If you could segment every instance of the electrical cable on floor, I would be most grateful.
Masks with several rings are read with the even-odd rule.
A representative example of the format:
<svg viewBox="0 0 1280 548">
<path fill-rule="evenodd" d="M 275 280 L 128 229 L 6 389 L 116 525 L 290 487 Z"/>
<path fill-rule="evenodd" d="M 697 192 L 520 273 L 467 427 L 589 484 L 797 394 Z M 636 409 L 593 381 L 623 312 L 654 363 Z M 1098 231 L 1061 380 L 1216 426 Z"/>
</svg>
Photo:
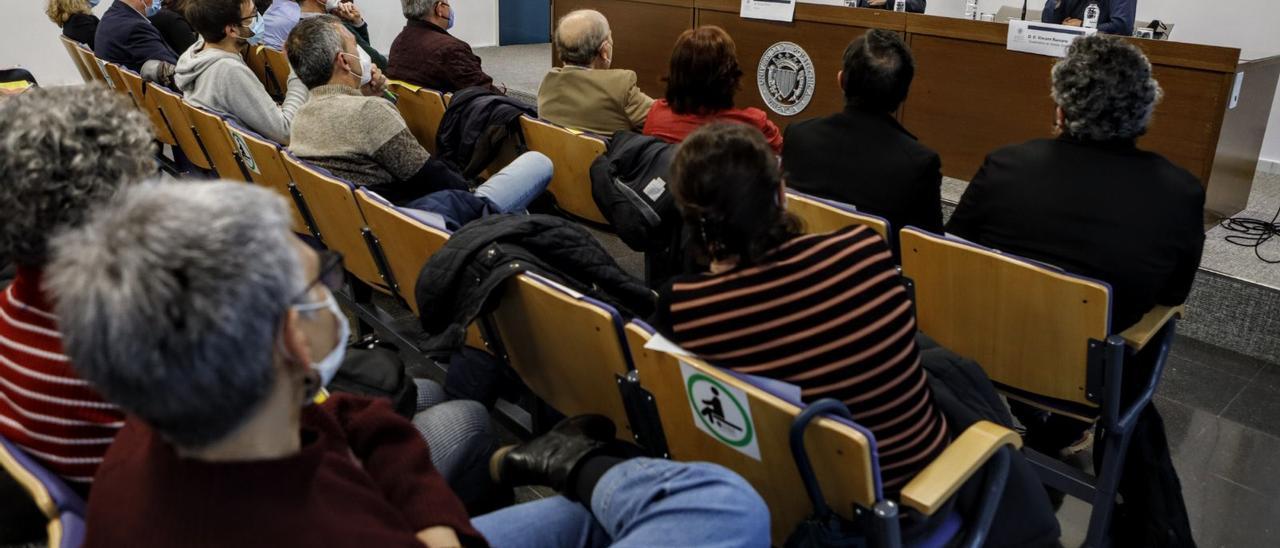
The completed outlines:
<svg viewBox="0 0 1280 548">
<path fill-rule="evenodd" d="M 1252 247 L 1258 259 L 1269 264 L 1280 264 L 1280 257 L 1274 260 L 1263 257 L 1260 250 L 1261 246 L 1269 241 L 1274 237 L 1280 236 L 1280 226 L 1277 222 L 1280 217 L 1280 208 L 1269 222 L 1261 219 L 1245 217 L 1235 217 L 1223 220 L 1220 225 L 1225 229 L 1236 234 L 1225 236 L 1225 241 L 1234 245 L 1245 247 Z"/>
</svg>

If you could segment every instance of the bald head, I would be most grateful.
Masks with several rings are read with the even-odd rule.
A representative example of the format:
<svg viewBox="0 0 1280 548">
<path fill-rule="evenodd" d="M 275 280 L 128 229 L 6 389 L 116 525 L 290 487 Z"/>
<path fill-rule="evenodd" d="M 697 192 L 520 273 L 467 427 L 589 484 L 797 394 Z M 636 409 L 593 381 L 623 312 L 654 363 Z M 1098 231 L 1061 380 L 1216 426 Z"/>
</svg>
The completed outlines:
<svg viewBox="0 0 1280 548">
<path fill-rule="evenodd" d="M 596 10 L 576 10 L 562 17 L 558 23 L 555 38 L 561 60 L 565 65 L 591 66 L 598 68 L 607 68 L 612 60 L 612 45 L 611 34 L 607 19 Z"/>
</svg>

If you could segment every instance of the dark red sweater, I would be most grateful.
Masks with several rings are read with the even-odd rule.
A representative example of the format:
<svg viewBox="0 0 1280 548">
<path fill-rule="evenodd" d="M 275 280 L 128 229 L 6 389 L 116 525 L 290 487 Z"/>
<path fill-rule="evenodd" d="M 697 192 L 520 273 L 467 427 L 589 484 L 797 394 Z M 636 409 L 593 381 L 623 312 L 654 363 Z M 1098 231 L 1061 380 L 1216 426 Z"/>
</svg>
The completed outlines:
<svg viewBox="0 0 1280 548">
<path fill-rule="evenodd" d="M 422 547 L 415 533 L 433 526 L 453 527 L 464 546 L 488 546 L 471 524 L 463 506 L 430 462 L 428 448 L 412 424 L 395 414 L 387 402 L 337 394 L 322 406 L 307 407 L 302 415 L 302 451 L 285 459 L 231 463 L 215 463 L 179 458 L 172 447 L 137 419 L 129 418 L 99 468 L 88 510 L 87 546 L 176 546 L 199 547 L 245 546 Z"/>
</svg>

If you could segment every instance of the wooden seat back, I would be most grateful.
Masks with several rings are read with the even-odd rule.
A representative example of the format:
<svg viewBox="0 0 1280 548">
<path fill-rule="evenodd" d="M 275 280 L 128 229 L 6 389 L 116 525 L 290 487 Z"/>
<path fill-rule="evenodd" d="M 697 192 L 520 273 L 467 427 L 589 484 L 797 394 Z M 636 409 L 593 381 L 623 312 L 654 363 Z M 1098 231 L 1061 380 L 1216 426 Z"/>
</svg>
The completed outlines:
<svg viewBox="0 0 1280 548">
<path fill-rule="evenodd" d="M 577 133 L 544 121 L 521 116 L 520 120 L 525 140 L 529 150 L 539 152 L 549 157 L 555 167 L 548 190 L 555 198 L 560 209 L 576 217 L 600 224 L 608 223 L 593 199 L 590 175 L 590 167 L 595 158 L 606 153 L 607 145 L 603 140 L 590 135 Z"/>
<path fill-rule="evenodd" d="M 608 417 L 617 425 L 619 439 L 633 441 L 633 430 L 620 394 L 618 378 L 628 375 L 630 364 L 621 330 L 621 318 L 614 308 L 533 273 L 526 273 L 507 280 L 498 305 L 491 318 L 509 362 L 532 392 L 556 410 L 568 416 L 595 413 Z"/>
<path fill-rule="evenodd" d="M 370 229 L 377 238 L 390 270 L 397 284 L 399 296 L 405 301 L 416 317 L 420 314 L 416 300 L 416 282 L 423 267 L 432 255 L 444 247 L 451 233 L 442 226 L 433 226 L 395 206 L 371 191 L 362 188 L 356 190 L 357 202 Z"/>
<path fill-rule="evenodd" d="M 252 132 L 239 127 L 234 122 L 228 122 L 227 128 L 238 157 L 253 182 L 271 189 L 289 201 L 293 218 L 292 229 L 299 234 L 311 234 L 307 225 L 291 189 L 293 181 L 284 163 L 285 154 L 279 144 L 268 140 Z"/>
<path fill-rule="evenodd" d="M 125 83 L 121 74 L 123 67 L 115 63 L 101 62 L 100 67 L 110 83 L 112 89 L 126 98 L 137 107 L 142 108 L 138 99 L 132 93 L 130 89 Z"/>
<path fill-rule="evenodd" d="M 176 146 L 177 142 L 167 122 L 161 112 L 154 98 L 147 93 L 147 86 L 140 75 L 121 66 L 119 71 L 120 79 L 129 90 L 140 107 L 148 116 L 151 121 L 156 140 L 167 145 Z"/>
<path fill-rule="evenodd" d="M 353 185 L 337 178 L 289 154 L 285 154 L 284 161 L 290 176 L 303 196 L 325 246 L 342 254 L 347 271 L 366 284 L 384 293 L 390 293 L 375 262 L 363 235 L 366 225 L 362 214 L 356 202 Z"/>
<path fill-rule="evenodd" d="M 1086 395 L 1089 341 L 1105 341 L 1110 331 L 1110 288 L 1104 283 L 1069 274 L 1048 266 L 977 246 L 967 242 L 908 228 L 900 231 L 903 275 L 914 282 L 917 319 L 920 331 L 950 350 L 978 362 L 992 380 L 1004 386 L 1054 400 L 1096 408 L 1098 404 Z"/>
<path fill-rule="evenodd" d="M 221 179 L 245 182 L 249 181 L 236 156 L 236 149 L 229 136 L 226 120 L 220 116 L 197 106 L 184 99 L 181 103 L 185 113 L 204 149 L 210 162 Z"/>
<path fill-rule="evenodd" d="M 853 225 L 862 225 L 871 228 L 890 243 L 891 227 L 886 219 L 858 211 L 849 205 L 818 198 L 788 189 L 787 194 L 787 210 L 804 221 L 806 233 L 823 233 L 835 231 Z"/>
<path fill-rule="evenodd" d="M 84 67 L 90 75 L 92 79 L 112 87 L 112 83 L 108 80 L 98 59 L 93 52 L 86 44 L 75 43 L 75 47 Z"/>
<path fill-rule="evenodd" d="M 434 156 L 437 149 L 437 133 L 446 108 L 444 96 L 438 91 L 398 81 L 390 81 L 388 87 L 398 97 L 397 106 L 407 126 L 423 147 Z"/>
<path fill-rule="evenodd" d="M 749 482 L 771 509 L 773 544 L 780 547 L 799 523 L 811 515 L 813 507 L 790 449 L 790 428 L 803 408 L 696 358 L 679 358 L 664 352 L 644 348 L 652 336 L 646 326 L 633 322 L 626 326 L 626 337 L 642 385 L 655 398 L 670 455 L 674 460 L 712 462 L 733 470 Z M 853 519 L 853 507 L 872 508 L 877 497 L 872 440 L 861 430 L 844 422 L 822 417 L 810 424 L 805 433 L 805 446 L 824 497 L 831 508 L 847 519 Z M 743 406 L 736 416 L 751 415 L 750 423 L 742 425 L 747 432 L 723 441 L 698 427 L 710 420 L 699 413 L 703 407 L 701 397 L 692 397 L 690 392 L 705 392 L 697 386 L 705 384 L 718 388 L 723 406 Z M 758 457 L 746 454 L 753 445 L 758 451 Z M 745 401 L 737 401 L 734 392 L 745 395 Z"/>
<path fill-rule="evenodd" d="M 269 74 L 267 68 L 267 61 L 265 52 L 266 46 L 251 46 L 246 49 L 244 59 L 247 65 L 262 84 L 269 94 L 280 94 L 283 90 L 274 89 L 276 82 Z"/>
<path fill-rule="evenodd" d="M 281 95 L 286 93 L 288 88 L 288 81 L 292 71 L 287 57 L 284 51 L 264 47 L 261 51 L 265 62 L 267 80 L 274 82 L 275 87 Z M 271 85 L 265 85 L 268 90 L 272 89 Z"/>
<path fill-rule="evenodd" d="M 147 82 L 146 95 L 152 98 L 172 133 L 177 145 L 192 164 L 204 170 L 213 170 L 213 165 L 203 149 L 192 122 L 187 115 L 181 96 L 174 92 L 153 82 Z"/>
<path fill-rule="evenodd" d="M 92 82 L 94 78 L 91 72 L 87 68 L 78 48 L 79 43 L 63 35 L 58 36 L 77 70 L 85 83 Z"/>
</svg>

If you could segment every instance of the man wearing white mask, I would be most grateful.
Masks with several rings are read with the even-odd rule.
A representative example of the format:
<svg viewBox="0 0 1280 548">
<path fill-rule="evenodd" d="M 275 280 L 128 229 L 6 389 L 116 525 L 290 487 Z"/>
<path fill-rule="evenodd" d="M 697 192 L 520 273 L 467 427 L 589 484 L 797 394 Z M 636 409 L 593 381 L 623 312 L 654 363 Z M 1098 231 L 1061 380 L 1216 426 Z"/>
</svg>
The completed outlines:
<svg viewBox="0 0 1280 548">
<path fill-rule="evenodd" d="M 240 53 L 243 47 L 263 32 L 263 18 L 255 11 L 253 0 L 191 0 L 186 11 L 187 18 L 201 36 L 201 40 L 178 59 L 175 81 L 187 99 L 196 105 L 228 117 L 235 123 L 281 144 L 288 144 L 292 119 L 308 96 L 307 87 L 292 73 L 283 105 L 277 105 L 244 61 Z"/>
<path fill-rule="evenodd" d="M 327 15 L 303 20 L 291 33 L 285 47 L 295 74 L 310 88 L 311 97 L 298 112 L 292 125 L 290 150 L 297 156 L 356 185 L 368 187 L 392 203 L 438 215 L 435 221 L 453 230 L 486 214 L 521 212 L 544 191 L 553 173 L 550 159 L 537 152 L 526 152 L 470 193 L 471 184 L 448 165 L 431 156 L 413 136 L 395 106 L 381 97 L 387 81 L 337 18 Z"/>
<path fill-rule="evenodd" d="M 468 44 L 449 33 L 456 21 L 456 12 L 450 0 L 401 0 L 406 25 L 391 46 L 387 71 L 390 78 L 452 94 L 467 87 L 487 87 L 497 93 L 505 94 L 505 89 L 494 85 L 493 78 L 483 71 L 481 61 Z"/>
<path fill-rule="evenodd" d="M 135 72 L 141 72 L 144 63 L 154 60 L 173 65 L 177 60 L 177 55 L 164 40 L 161 34 L 147 18 L 159 12 L 162 6 L 161 0 L 115 0 L 98 25 L 94 40 L 96 56 L 104 61 L 117 63 Z"/>
</svg>

